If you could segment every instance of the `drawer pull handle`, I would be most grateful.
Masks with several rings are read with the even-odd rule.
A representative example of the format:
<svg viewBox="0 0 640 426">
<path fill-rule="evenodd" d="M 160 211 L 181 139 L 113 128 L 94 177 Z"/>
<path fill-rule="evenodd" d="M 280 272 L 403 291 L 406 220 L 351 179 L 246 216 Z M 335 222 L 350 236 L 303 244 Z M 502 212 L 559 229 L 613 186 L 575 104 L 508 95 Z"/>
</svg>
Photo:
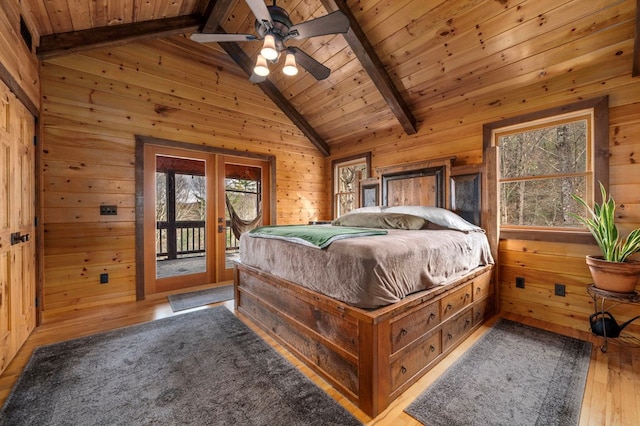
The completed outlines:
<svg viewBox="0 0 640 426">
<path fill-rule="evenodd" d="M 449 333 L 448 332 L 447 336 L 450 341 L 453 337 L 453 335 Z"/>
<path fill-rule="evenodd" d="M 435 320 L 436 316 L 435 313 L 431 313 L 429 317 L 430 320 Z"/>
<path fill-rule="evenodd" d="M 467 299 L 471 297 L 470 294 L 466 293 L 465 292 L 465 297 L 463 298 Z"/>
<path fill-rule="evenodd" d="M 407 370 L 406 367 L 402 366 L 401 367 L 401 373 L 404 374 L 408 371 Z"/>
<path fill-rule="evenodd" d="M 435 346 L 431 345 L 430 346 L 430 352 L 435 352 L 436 349 Z"/>
<path fill-rule="evenodd" d="M 446 308 L 445 309 L 445 310 L 449 310 L 452 309 L 452 305 L 451 304 L 447 304 Z"/>
<path fill-rule="evenodd" d="M 407 330 L 403 328 L 402 328 L 400 332 L 401 336 L 406 336 L 407 334 Z"/>
<path fill-rule="evenodd" d="M 479 287 L 476 288 L 476 293 L 480 294 L 479 293 L 481 292 L 481 288 Z"/>
<path fill-rule="evenodd" d="M 464 328 L 465 328 L 469 325 L 471 321 L 468 319 L 466 320 L 465 321 Z"/>
</svg>

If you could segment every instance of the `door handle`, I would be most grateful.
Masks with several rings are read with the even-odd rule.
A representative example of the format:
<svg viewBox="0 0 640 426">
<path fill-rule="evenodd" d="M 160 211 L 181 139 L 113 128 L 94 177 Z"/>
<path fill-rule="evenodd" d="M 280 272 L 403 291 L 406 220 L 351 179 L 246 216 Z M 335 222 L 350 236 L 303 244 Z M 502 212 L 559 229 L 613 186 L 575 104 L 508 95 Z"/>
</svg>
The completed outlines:
<svg viewBox="0 0 640 426">
<path fill-rule="evenodd" d="M 29 241 L 30 237 L 30 234 L 27 234 L 21 235 L 20 232 L 13 232 L 15 233 L 11 233 L 10 244 L 13 245 Z"/>
<path fill-rule="evenodd" d="M 21 242 L 20 232 L 15 232 L 13 233 L 11 233 L 10 239 L 10 243 L 11 245 L 15 245 Z"/>
<path fill-rule="evenodd" d="M 225 229 L 226 228 L 222 225 L 218 225 L 218 233 L 223 233 Z"/>
</svg>

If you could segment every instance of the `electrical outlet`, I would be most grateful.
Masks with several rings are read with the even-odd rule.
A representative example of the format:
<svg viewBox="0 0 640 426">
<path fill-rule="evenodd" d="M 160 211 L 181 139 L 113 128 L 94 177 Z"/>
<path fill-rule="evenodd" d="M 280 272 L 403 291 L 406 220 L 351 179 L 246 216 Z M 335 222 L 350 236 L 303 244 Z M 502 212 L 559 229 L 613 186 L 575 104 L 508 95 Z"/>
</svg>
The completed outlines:
<svg viewBox="0 0 640 426">
<path fill-rule="evenodd" d="M 525 278 L 523 277 L 516 277 L 515 282 L 516 288 L 519 288 L 524 289 L 525 287 Z"/>
<path fill-rule="evenodd" d="M 117 206 L 113 205 L 101 205 L 100 208 L 100 215 L 117 215 Z"/>
<path fill-rule="evenodd" d="M 558 296 L 565 297 L 566 293 L 565 292 L 565 285 L 563 284 L 555 283 L 555 295 Z"/>
<path fill-rule="evenodd" d="M 108 273 L 101 273 L 100 276 L 100 284 L 107 284 L 109 281 L 109 277 Z"/>
</svg>

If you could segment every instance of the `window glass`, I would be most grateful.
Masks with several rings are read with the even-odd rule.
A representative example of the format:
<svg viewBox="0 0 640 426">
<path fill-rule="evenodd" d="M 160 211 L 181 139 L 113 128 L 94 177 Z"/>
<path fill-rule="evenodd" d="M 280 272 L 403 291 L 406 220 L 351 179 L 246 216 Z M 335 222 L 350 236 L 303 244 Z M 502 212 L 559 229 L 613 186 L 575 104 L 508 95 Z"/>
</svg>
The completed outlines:
<svg viewBox="0 0 640 426">
<path fill-rule="evenodd" d="M 335 215 L 338 217 L 358 207 L 357 202 L 357 193 L 360 180 L 368 177 L 367 157 L 363 157 L 342 162 L 335 163 L 334 168 L 334 185 Z"/>
<path fill-rule="evenodd" d="M 592 146 L 591 111 L 584 111 L 570 116 L 547 120 L 542 123 L 524 123 L 505 130 L 499 129 L 494 133 L 499 151 L 500 224 L 504 227 L 575 228 L 580 228 L 580 224 L 568 213 L 583 213 L 571 195 L 576 194 L 591 200 L 593 191 Z"/>
</svg>

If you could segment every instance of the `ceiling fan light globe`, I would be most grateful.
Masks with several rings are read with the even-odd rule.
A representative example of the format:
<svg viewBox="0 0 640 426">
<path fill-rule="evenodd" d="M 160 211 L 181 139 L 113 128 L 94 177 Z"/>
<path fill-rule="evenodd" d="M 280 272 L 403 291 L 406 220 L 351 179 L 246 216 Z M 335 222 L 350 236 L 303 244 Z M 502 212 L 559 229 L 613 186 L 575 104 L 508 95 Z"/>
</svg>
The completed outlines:
<svg viewBox="0 0 640 426">
<path fill-rule="evenodd" d="M 293 76 L 297 74 L 298 73 L 298 69 L 296 65 L 295 57 L 292 53 L 288 53 L 285 60 L 285 64 L 283 68 L 283 73 L 289 76 Z"/>
<path fill-rule="evenodd" d="M 275 60 L 278 56 L 278 52 L 276 49 L 274 36 L 271 34 L 267 34 L 264 38 L 264 43 L 260 53 L 265 59 L 270 60 Z"/>
<path fill-rule="evenodd" d="M 267 61 L 262 55 L 258 55 L 255 67 L 254 66 L 254 71 L 256 75 L 262 76 L 266 76 L 269 74 L 269 70 L 268 66 Z"/>
</svg>

